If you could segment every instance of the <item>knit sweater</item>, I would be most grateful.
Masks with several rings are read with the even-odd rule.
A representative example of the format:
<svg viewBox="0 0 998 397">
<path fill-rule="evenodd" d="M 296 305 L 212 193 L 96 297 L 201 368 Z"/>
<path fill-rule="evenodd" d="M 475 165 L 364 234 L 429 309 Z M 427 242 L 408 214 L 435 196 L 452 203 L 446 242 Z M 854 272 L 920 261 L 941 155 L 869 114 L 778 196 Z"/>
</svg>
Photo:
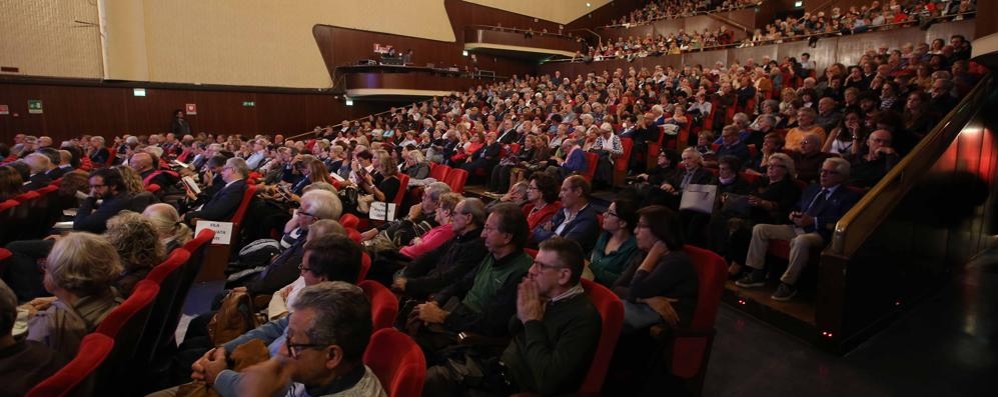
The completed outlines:
<svg viewBox="0 0 998 397">
<path fill-rule="evenodd" d="M 514 316 L 510 322 L 510 330 L 514 338 L 502 355 L 502 363 L 507 367 L 507 374 L 517 389 L 547 395 L 565 394 L 577 391 L 585 377 L 594 356 L 600 337 L 602 324 L 598 311 L 585 294 L 580 294 L 567 299 L 548 303 L 542 320 L 533 320 L 523 323 Z"/>
</svg>

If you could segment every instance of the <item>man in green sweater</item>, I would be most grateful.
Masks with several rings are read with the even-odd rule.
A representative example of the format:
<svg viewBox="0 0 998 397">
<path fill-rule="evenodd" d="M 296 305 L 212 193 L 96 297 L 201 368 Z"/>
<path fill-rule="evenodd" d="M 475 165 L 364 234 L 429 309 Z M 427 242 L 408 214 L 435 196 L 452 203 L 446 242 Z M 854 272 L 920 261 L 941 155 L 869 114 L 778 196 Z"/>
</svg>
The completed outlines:
<svg viewBox="0 0 998 397">
<path fill-rule="evenodd" d="M 585 293 L 579 281 L 584 266 L 582 249 L 576 242 L 556 237 L 543 242 L 526 278 L 517 286 L 516 317 L 511 318 L 509 326 L 513 339 L 500 357 L 467 356 L 463 363 L 451 361 L 428 369 L 423 395 L 461 395 L 469 389 L 500 395 L 516 393 L 534 393 L 542 395 L 554 395 L 575 392 L 582 383 L 592 361 L 601 334 L 601 320 L 598 312 Z"/>
<path fill-rule="evenodd" d="M 422 323 L 424 330 L 415 336 L 415 340 L 421 345 L 431 363 L 435 361 L 437 351 L 456 343 L 458 334 L 464 332 L 493 337 L 508 337 L 507 323 L 516 311 L 517 285 L 526 274 L 531 265 L 531 258 L 523 252 L 528 230 L 526 218 L 520 209 L 514 204 L 503 204 L 492 208 L 481 233 L 485 245 L 489 252 L 478 266 L 459 280 L 440 291 L 428 302 L 415 307 L 411 316 Z"/>
</svg>

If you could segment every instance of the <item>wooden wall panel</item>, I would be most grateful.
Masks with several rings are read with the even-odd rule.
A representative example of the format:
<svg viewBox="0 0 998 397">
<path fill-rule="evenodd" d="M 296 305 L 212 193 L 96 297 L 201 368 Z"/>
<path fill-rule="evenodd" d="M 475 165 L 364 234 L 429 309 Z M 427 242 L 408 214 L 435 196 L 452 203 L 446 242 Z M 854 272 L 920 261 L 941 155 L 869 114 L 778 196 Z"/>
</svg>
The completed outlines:
<svg viewBox="0 0 998 397">
<path fill-rule="evenodd" d="M 963 35 L 968 40 L 973 40 L 977 32 L 978 20 L 985 20 L 998 21 L 998 17 L 995 17 L 992 13 L 990 19 L 987 14 L 981 13 L 982 17 L 969 20 L 965 20 L 931 25 L 926 34 L 927 43 L 936 38 L 943 38 L 948 43 L 951 36 L 957 34 Z M 998 13 L 998 6 L 993 10 Z"/>
<path fill-rule="evenodd" d="M 282 133 L 290 135 L 310 130 L 318 125 L 326 125 L 386 110 L 397 103 L 356 101 L 356 106 L 347 107 L 342 100 L 329 94 L 311 93 L 294 93 L 240 90 L 210 90 L 194 88 L 147 88 L 145 97 L 133 97 L 132 87 L 85 85 L 22 84 L 5 82 L 0 84 L 0 104 L 9 105 L 12 114 L 0 116 L 0 142 L 10 143 L 15 133 L 52 136 L 57 142 L 81 134 L 97 134 L 109 137 L 126 133 L 135 134 L 162 133 L 169 129 L 173 110 L 184 107 L 186 103 L 197 103 L 198 114 L 187 116 L 195 132 L 240 133 L 248 135 Z M 27 114 L 28 99 L 42 99 L 44 114 Z M 244 100 L 256 103 L 254 107 L 243 107 Z"/>
</svg>

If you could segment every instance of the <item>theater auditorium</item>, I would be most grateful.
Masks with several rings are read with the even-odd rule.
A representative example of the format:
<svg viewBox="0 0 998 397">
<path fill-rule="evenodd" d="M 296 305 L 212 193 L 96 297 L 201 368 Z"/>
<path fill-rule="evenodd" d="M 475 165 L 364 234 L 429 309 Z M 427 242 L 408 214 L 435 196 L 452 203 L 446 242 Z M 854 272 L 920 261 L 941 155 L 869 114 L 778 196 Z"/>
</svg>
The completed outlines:
<svg viewBox="0 0 998 397">
<path fill-rule="evenodd" d="M 0 396 L 388 396 L 992 396 L 998 394 L 998 99 L 998 0 L 308 0 L 296 1 L 226 0 L 0 0 Z"/>
</svg>

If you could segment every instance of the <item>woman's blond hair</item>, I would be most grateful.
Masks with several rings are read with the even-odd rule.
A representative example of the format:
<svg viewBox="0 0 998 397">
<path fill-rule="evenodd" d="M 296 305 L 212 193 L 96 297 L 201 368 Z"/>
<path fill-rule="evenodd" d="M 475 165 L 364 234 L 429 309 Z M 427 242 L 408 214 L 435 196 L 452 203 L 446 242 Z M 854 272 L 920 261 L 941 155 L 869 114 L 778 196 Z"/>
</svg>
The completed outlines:
<svg viewBox="0 0 998 397">
<path fill-rule="evenodd" d="M 79 296 L 85 296 L 98 295 L 109 291 L 113 281 L 117 278 L 122 269 L 118 253 L 108 240 L 101 236 L 84 232 L 76 232 L 68 234 L 57 240 L 46 260 L 46 272 L 55 285 Z"/>
<path fill-rule="evenodd" d="M 147 218 L 152 225 L 164 246 L 174 243 L 179 246 L 184 244 L 192 239 L 192 231 L 187 225 L 183 223 L 177 211 L 173 206 L 163 203 L 158 203 L 148 207 L 143 211 L 143 215 Z"/>
</svg>

